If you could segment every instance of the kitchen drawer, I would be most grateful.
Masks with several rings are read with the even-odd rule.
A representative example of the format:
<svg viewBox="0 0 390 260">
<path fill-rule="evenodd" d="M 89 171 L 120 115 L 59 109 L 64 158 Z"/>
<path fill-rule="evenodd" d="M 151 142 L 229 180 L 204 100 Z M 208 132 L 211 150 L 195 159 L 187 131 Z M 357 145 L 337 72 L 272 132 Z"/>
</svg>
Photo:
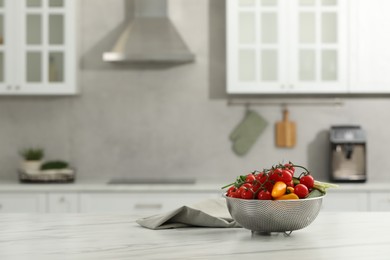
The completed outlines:
<svg viewBox="0 0 390 260">
<path fill-rule="evenodd" d="M 45 196 L 44 194 L 36 193 L 0 193 L 0 213 L 38 213 L 46 211 Z"/>
<path fill-rule="evenodd" d="M 217 193 L 166 193 L 141 193 L 84 193 L 80 194 L 80 212 L 127 212 L 143 214 L 161 213 L 185 205 L 190 205 L 192 204 L 208 198 L 216 198 L 221 195 Z"/>
<path fill-rule="evenodd" d="M 50 193 L 47 195 L 48 211 L 50 213 L 76 213 L 79 211 L 79 207 L 78 194 L 76 193 Z"/>
<path fill-rule="evenodd" d="M 371 192 L 370 195 L 370 211 L 390 211 L 390 193 L 388 192 Z"/>
<path fill-rule="evenodd" d="M 333 191 L 331 189 L 323 199 L 323 206 L 322 211 L 338 211 L 340 212 L 344 211 L 369 211 L 369 200 L 367 192 L 347 192 Z"/>
</svg>

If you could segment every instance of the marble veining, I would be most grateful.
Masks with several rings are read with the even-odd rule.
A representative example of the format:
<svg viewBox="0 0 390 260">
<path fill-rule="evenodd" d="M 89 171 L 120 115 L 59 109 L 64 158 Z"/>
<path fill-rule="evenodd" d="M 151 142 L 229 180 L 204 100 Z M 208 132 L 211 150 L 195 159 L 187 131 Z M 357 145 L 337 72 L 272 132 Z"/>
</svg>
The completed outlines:
<svg viewBox="0 0 390 260">
<path fill-rule="evenodd" d="M 0 259 L 233 259 L 249 257 L 261 257 L 261 259 L 276 259 L 287 258 L 291 260 L 298 259 L 389 259 L 390 251 L 390 212 L 363 212 L 343 213 L 321 212 L 316 220 L 307 228 L 293 232 L 289 237 L 281 233 L 274 233 L 268 236 L 258 235 L 252 235 L 250 231 L 240 228 L 189 228 L 162 230 L 150 230 L 141 227 L 134 221 L 141 216 L 127 214 L 0 214 Z"/>
</svg>

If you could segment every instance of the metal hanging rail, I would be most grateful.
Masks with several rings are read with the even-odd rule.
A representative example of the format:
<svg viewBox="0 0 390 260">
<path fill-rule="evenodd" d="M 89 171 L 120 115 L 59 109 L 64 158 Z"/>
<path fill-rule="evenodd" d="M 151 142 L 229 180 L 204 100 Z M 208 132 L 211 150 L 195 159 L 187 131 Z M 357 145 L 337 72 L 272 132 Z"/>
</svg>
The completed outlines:
<svg viewBox="0 0 390 260">
<path fill-rule="evenodd" d="M 228 99 L 228 106 L 241 106 L 250 105 L 259 106 L 263 105 L 268 106 L 340 106 L 344 105 L 344 101 L 339 98 L 334 98 L 328 99 L 330 98 L 312 99 L 302 99 L 294 100 L 286 98 L 279 98 L 274 100 L 266 99 Z"/>
</svg>

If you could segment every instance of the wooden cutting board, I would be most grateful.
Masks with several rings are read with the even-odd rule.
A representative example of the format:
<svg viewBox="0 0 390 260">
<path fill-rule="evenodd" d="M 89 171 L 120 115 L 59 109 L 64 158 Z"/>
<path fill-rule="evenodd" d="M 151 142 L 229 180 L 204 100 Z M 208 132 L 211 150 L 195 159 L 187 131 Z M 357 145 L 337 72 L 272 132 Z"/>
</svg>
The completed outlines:
<svg viewBox="0 0 390 260">
<path fill-rule="evenodd" d="M 295 146 L 296 142 L 296 127 L 295 122 L 293 122 L 289 121 L 289 112 L 286 108 L 283 111 L 283 120 L 276 123 L 275 128 L 276 133 L 275 134 L 276 142 L 276 146 L 279 147 L 288 147 L 290 148 Z"/>
</svg>

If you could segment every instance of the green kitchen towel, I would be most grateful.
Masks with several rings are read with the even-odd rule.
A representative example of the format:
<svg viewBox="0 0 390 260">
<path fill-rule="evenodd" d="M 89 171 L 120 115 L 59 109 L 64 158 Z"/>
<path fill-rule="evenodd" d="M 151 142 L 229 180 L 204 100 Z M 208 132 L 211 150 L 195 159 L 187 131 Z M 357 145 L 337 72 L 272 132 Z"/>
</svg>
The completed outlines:
<svg viewBox="0 0 390 260">
<path fill-rule="evenodd" d="M 263 131 L 267 125 L 267 121 L 263 118 L 257 113 L 253 111 L 247 111 L 245 117 L 241 123 L 234 129 L 229 138 L 232 142 L 232 148 L 234 152 L 238 155 L 242 156 L 246 154 L 250 149 L 253 145 L 259 136 Z"/>
<path fill-rule="evenodd" d="M 232 219 L 228 211 L 225 199 L 221 198 L 215 199 L 208 199 L 190 206 L 182 206 L 176 209 L 163 214 L 154 215 L 149 217 L 138 219 L 136 222 L 143 227 L 155 230 L 162 229 L 189 227 L 202 227 L 225 228 L 236 228 L 241 226 Z"/>
</svg>

